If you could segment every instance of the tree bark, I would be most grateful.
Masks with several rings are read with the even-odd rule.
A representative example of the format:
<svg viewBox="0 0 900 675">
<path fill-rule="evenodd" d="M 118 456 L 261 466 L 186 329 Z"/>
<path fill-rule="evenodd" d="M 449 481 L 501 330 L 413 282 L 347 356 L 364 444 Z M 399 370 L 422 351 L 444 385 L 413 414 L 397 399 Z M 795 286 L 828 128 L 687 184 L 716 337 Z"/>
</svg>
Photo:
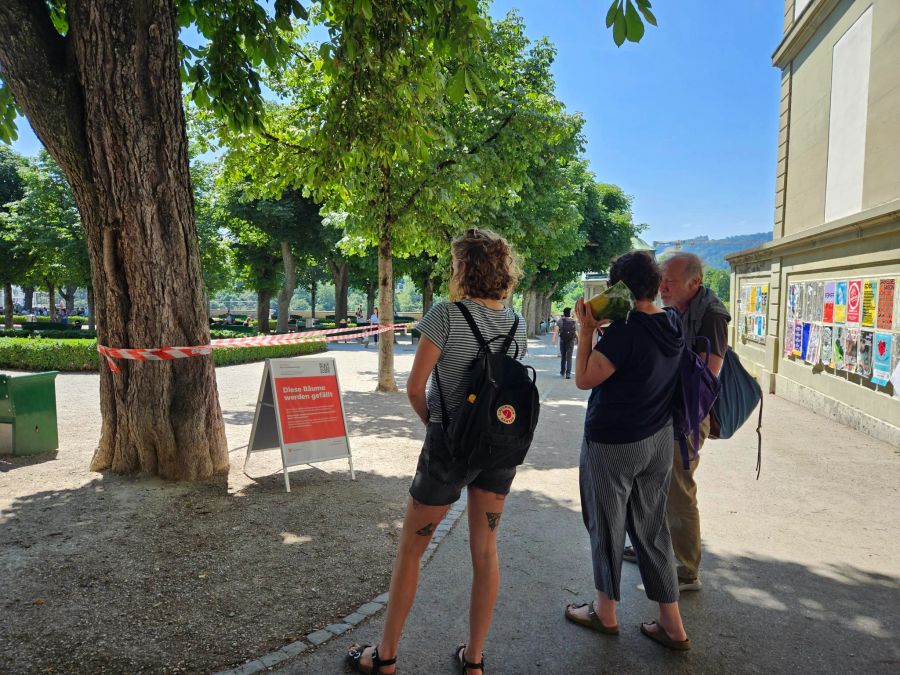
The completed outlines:
<svg viewBox="0 0 900 675">
<path fill-rule="evenodd" d="M 259 332 L 263 334 L 268 334 L 270 330 L 270 324 L 269 317 L 272 291 L 268 288 L 257 290 L 257 323 Z"/>
<path fill-rule="evenodd" d="M 55 283 L 47 281 L 48 300 L 49 322 L 56 322 L 57 312 L 55 300 L 56 296 Z"/>
<path fill-rule="evenodd" d="M 13 320 L 14 310 L 12 294 L 12 284 L 7 282 L 4 286 L 4 325 L 6 329 L 13 329 Z"/>
<path fill-rule="evenodd" d="M 79 208 L 90 260 L 99 343 L 113 347 L 203 346 L 209 342 L 188 161 L 186 131 L 180 79 L 176 13 L 173 0 L 123 0 L 103 3 L 71 0 L 67 3 L 68 35 L 62 38 L 51 24 L 46 5 L 28 0 L 4 0 L 0 5 L 0 61 L 4 79 L 35 132 L 65 173 Z M 228 471 L 228 454 L 212 359 L 206 356 L 162 361 L 117 361 L 121 373 L 100 368 L 101 439 L 91 463 L 91 471 L 141 472 L 177 480 L 203 480 Z"/>
<path fill-rule="evenodd" d="M 421 289 L 423 310 L 423 317 L 433 305 L 434 289 L 434 281 L 429 277 L 424 282 Z"/>
<path fill-rule="evenodd" d="M 348 295 L 349 291 L 348 274 L 348 266 L 345 261 L 331 258 L 328 262 L 332 275 L 335 288 L 335 321 L 339 323 L 343 319 L 348 318 Z"/>
<path fill-rule="evenodd" d="M 523 302 L 522 313 L 525 320 L 527 338 L 531 338 L 535 337 L 537 323 L 535 319 L 538 309 L 538 301 L 537 294 L 531 289 L 525 289 L 523 292 Z"/>
<path fill-rule="evenodd" d="M 65 300 L 66 312 L 71 315 L 75 309 L 75 295 L 77 291 L 77 287 L 71 286 L 66 286 L 64 291 L 62 295 Z"/>
<path fill-rule="evenodd" d="M 317 289 L 317 280 L 313 277 L 310 287 L 311 318 L 316 319 Z"/>
<path fill-rule="evenodd" d="M 278 316 L 276 327 L 276 332 L 287 332 L 290 315 L 290 303 L 297 285 L 297 281 L 296 264 L 290 242 L 286 241 L 282 241 L 281 246 L 284 271 L 284 277 L 282 287 L 278 296 Z"/>
<path fill-rule="evenodd" d="M 378 268 L 379 320 L 381 324 L 393 324 L 393 305 L 394 299 L 392 253 L 392 231 L 391 222 L 383 224 L 378 246 Z M 379 355 L 377 391 L 386 392 L 394 392 L 399 391 L 394 376 L 394 347 L 393 332 L 380 333 L 379 340 Z"/>
<path fill-rule="evenodd" d="M 25 314 L 33 311 L 34 287 L 24 287 L 23 290 L 24 294 L 24 298 L 23 302 Z"/>
<path fill-rule="evenodd" d="M 89 330 L 96 330 L 94 297 L 93 288 L 88 284 L 87 292 L 88 314 L 88 326 Z"/>
</svg>

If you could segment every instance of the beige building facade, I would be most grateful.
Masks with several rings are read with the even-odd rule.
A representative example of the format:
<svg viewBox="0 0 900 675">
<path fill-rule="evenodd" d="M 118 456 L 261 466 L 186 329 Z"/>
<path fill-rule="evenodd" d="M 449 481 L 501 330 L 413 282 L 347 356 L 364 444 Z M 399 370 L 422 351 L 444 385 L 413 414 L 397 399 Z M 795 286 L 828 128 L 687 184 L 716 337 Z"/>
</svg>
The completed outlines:
<svg viewBox="0 0 900 675">
<path fill-rule="evenodd" d="M 900 393 L 889 380 L 900 362 L 900 0 L 786 0 L 783 39 L 773 55 L 773 65 L 781 70 L 781 96 L 773 241 L 765 245 L 727 257 L 732 267 L 732 342 L 746 367 L 754 373 L 768 390 L 900 447 Z"/>
</svg>

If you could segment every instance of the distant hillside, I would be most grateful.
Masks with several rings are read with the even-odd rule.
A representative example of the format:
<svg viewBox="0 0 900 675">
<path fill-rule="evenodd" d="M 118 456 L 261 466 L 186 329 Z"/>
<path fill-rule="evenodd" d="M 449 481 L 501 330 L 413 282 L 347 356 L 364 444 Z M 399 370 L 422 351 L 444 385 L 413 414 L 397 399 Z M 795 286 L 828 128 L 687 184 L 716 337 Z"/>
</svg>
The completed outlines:
<svg viewBox="0 0 900 675">
<path fill-rule="evenodd" d="M 771 240 L 772 232 L 763 232 L 754 234 L 738 235 L 721 239 L 710 239 L 705 236 L 687 240 L 662 242 L 654 241 L 653 244 L 657 258 L 661 259 L 677 250 L 680 250 L 697 254 L 703 261 L 705 266 L 714 268 L 729 269 L 725 256 L 738 251 L 753 248 Z"/>
</svg>

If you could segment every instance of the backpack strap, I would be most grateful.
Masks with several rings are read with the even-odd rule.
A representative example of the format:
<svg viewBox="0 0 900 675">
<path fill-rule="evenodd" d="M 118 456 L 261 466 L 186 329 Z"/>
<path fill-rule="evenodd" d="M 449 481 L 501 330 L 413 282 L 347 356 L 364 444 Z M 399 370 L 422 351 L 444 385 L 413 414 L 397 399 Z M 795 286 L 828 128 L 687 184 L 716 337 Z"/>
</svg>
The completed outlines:
<svg viewBox="0 0 900 675">
<path fill-rule="evenodd" d="M 469 326 L 471 331 L 475 337 L 482 349 L 489 351 L 489 346 L 477 326 L 470 312 L 463 302 L 457 300 L 454 304 L 460 311 Z"/>
<path fill-rule="evenodd" d="M 468 324 L 472 332 L 482 349 L 488 352 L 492 351 L 489 345 L 501 336 L 494 337 L 490 341 L 486 341 L 477 326 L 470 312 L 463 302 L 458 301 L 454 303 L 458 308 Z M 514 339 L 519 323 L 519 318 L 516 314 L 513 325 L 503 341 L 500 353 L 507 353 L 513 341 L 515 341 L 516 345 L 515 359 L 518 360 L 519 348 L 518 342 Z"/>
</svg>

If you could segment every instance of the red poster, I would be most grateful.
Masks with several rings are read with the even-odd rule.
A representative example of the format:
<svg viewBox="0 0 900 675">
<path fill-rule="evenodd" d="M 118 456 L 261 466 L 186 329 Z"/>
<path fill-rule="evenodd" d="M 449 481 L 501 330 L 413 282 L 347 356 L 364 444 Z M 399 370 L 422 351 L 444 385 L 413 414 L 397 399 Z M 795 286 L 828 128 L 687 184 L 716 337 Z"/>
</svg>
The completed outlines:
<svg viewBox="0 0 900 675">
<path fill-rule="evenodd" d="M 893 322 L 893 310 L 895 294 L 895 279 L 892 278 L 880 279 L 878 291 L 877 328 L 885 330 L 890 330 Z"/>
<path fill-rule="evenodd" d="M 860 320 L 860 316 L 862 292 L 862 280 L 851 280 L 849 286 L 846 323 L 858 323 Z"/>
<path fill-rule="evenodd" d="M 340 397 L 336 379 L 334 375 L 328 376 L 275 378 L 275 394 L 277 401 L 283 441 L 284 445 L 346 436 Z"/>
</svg>

